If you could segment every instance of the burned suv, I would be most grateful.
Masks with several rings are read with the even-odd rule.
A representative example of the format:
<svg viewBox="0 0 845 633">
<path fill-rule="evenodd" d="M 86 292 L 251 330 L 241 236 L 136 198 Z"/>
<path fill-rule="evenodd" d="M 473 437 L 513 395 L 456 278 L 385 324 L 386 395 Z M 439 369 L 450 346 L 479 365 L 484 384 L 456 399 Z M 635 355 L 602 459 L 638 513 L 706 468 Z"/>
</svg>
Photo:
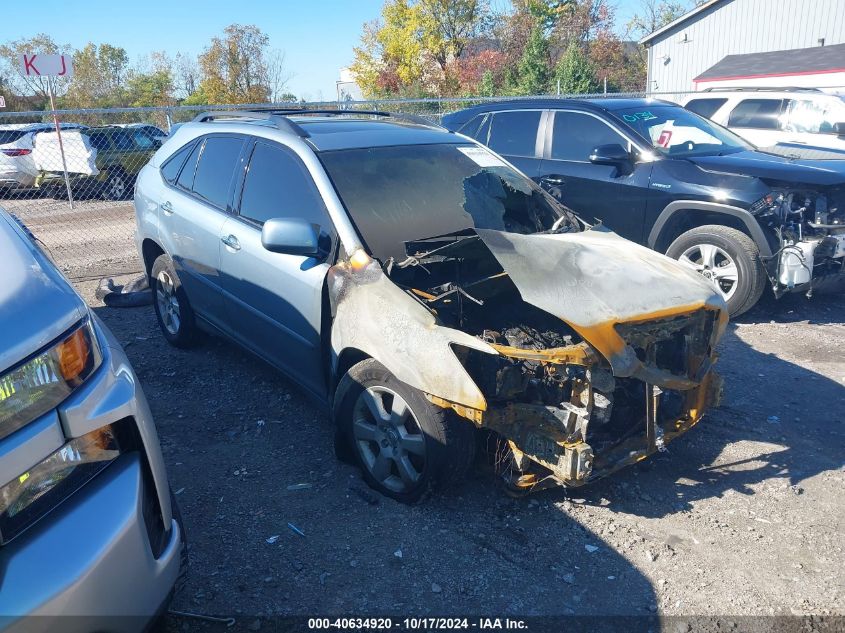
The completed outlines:
<svg viewBox="0 0 845 633">
<path fill-rule="evenodd" d="M 288 374 L 331 410 L 337 423 L 337 451 L 355 459 L 371 487 L 402 501 L 415 501 L 429 489 L 458 480 L 474 458 L 476 429 L 487 429 L 500 449 L 502 474 L 513 490 L 524 491 L 552 484 L 580 485 L 647 456 L 700 421 L 704 411 L 718 400 L 720 380 L 713 370 L 714 348 L 728 321 L 724 301 L 708 282 L 689 268 L 602 228 L 587 225 L 498 156 L 478 144 L 422 120 L 380 113 L 274 112 L 209 113 L 181 127 L 139 174 L 136 196 L 139 247 L 155 294 L 155 308 L 164 337 L 178 347 L 196 344 L 200 330 L 223 333 Z"/>
</svg>

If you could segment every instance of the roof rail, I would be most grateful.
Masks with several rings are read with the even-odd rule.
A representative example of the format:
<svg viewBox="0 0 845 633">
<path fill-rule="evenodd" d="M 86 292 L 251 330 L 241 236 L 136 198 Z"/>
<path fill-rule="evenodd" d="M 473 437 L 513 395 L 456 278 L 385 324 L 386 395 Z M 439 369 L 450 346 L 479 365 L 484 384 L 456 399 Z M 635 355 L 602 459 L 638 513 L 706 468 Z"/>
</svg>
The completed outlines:
<svg viewBox="0 0 845 633">
<path fill-rule="evenodd" d="M 212 122 L 216 120 L 261 120 L 273 123 L 279 130 L 291 132 L 296 135 L 302 138 L 308 138 L 310 135 L 303 128 L 287 118 L 283 115 L 274 111 L 268 111 L 233 110 L 229 111 L 221 111 L 205 112 L 195 117 L 192 122 Z"/>
<path fill-rule="evenodd" d="M 823 92 L 819 88 L 803 87 L 784 87 L 756 86 L 733 87 L 726 86 L 722 87 L 708 87 L 700 92 L 730 92 L 734 91 L 743 92 L 769 91 L 770 92 Z"/>
<path fill-rule="evenodd" d="M 258 113 L 267 113 L 280 116 L 315 115 L 328 116 L 360 115 L 384 117 L 428 127 L 445 130 L 447 129 L 431 120 L 426 117 L 420 115 L 374 110 L 345 110 L 323 109 L 291 108 L 287 109 L 271 108 L 266 109 L 256 109 L 251 111 Z"/>
</svg>

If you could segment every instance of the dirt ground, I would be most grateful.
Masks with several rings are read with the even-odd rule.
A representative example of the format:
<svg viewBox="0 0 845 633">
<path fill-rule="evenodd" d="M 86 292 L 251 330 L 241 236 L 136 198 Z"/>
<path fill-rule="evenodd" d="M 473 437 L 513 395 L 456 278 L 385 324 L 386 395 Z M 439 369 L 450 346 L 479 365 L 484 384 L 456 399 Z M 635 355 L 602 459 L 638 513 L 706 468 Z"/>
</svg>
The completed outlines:
<svg viewBox="0 0 845 633">
<path fill-rule="evenodd" d="M 157 422 L 171 483 L 182 510 L 190 542 L 190 568 L 186 586 L 174 597 L 173 610 L 234 617 L 245 630 L 267 629 L 266 616 L 551 615 L 781 616 L 845 614 L 845 515 L 842 496 L 845 477 L 845 294 L 767 300 L 732 324 L 721 345 L 718 369 L 727 383 L 724 404 L 662 454 L 584 489 L 546 491 L 518 501 L 504 495 L 490 469 L 480 463 L 463 486 L 410 508 L 370 492 L 355 469 L 334 459 L 330 418 L 277 372 L 228 342 L 212 338 L 196 351 L 169 348 L 158 330 L 152 308 L 111 309 L 93 299 L 94 282 L 80 284 L 98 314 L 122 342 L 142 382 Z M 226 630 L 224 626 L 170 615 L 169 630 Z"/>
</svg>

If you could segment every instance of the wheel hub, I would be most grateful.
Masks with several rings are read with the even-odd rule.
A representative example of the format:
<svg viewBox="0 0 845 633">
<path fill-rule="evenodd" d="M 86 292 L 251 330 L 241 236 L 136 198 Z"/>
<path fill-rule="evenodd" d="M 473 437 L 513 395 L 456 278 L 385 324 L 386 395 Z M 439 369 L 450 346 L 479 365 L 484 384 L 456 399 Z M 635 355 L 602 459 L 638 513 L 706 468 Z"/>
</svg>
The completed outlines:
<svg viewBox="0 0 845 633">
<path fill-rule="evenodd" d="M 678 258 L 681 263 L 693 269 L 710 281 L 721 295 L 726 302 L 735 294 L 738 284 L 738 267 L 733 257 L 723 249 L 713 244 L 702 243 L 694 245 L 686 249 Z"/>
<path fill-rule="evenodd" d="M 387 387 L 374 386 L 362 391 L 353 408 L 353 422 L 352 429 L 354 444 L 364 466 L 372 477 L 381 485 L 395 492 L 403 492 L 417 484 L 425 468 L 425 438 L 413 412 L 401 396 Z"/>
</svg>

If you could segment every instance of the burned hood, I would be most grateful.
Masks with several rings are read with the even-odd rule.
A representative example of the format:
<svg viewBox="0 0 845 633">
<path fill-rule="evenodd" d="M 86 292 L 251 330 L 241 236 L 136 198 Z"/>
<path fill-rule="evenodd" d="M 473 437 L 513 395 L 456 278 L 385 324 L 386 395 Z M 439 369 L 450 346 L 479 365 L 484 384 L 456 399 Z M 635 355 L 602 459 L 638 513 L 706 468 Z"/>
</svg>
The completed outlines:
<svg viewBox="0 0 845 633">
<path fill-rule="evenodd" d="M 663 255 L 624 239 L 603 227 L 597 227 L 576 233 L 526 235 L 479 229 L 477 233 L 518 289 L 523 300 L 563 320 L 608 358 L 618 375 L 629 375 L 636 370 L 636 358 L 613 328 L 616 324 L 672 316 L 704 307 L 726 312 L 724 301 L 711 284 L 694 271 Z"/>
</svg>

